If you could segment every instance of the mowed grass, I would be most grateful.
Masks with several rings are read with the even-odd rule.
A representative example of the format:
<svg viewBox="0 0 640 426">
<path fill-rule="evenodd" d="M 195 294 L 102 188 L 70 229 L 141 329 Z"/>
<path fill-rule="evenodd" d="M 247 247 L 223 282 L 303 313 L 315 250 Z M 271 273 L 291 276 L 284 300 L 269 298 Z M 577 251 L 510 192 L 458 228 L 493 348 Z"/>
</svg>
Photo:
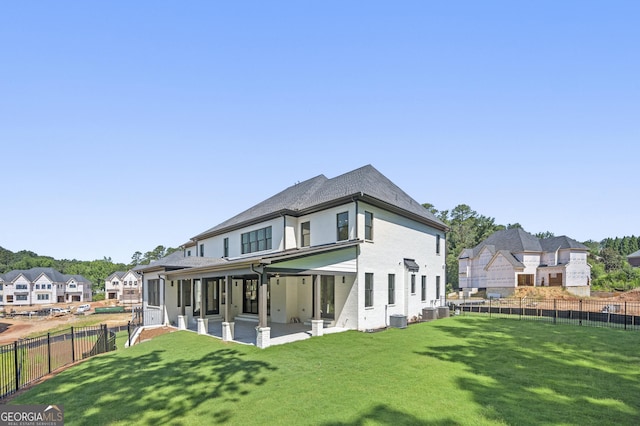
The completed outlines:
<svg viewBox="0 0 640 426">
<path fill-rule="evenodd" d="M 12 400 L 11 404 L 64 404 L 66 425 L 134 424 L 203 425 L 221 424 L 298 425 L 537 425 L 640 424 L 640 335 L 634 332 L 473 317 L 456 317 L 375 333 L 345 332 L 261 350 L 249 345 L 230 344 L 189 332 L 174 332 L 130 348 L 93 358 L 63 372 Z"/>
</svg>

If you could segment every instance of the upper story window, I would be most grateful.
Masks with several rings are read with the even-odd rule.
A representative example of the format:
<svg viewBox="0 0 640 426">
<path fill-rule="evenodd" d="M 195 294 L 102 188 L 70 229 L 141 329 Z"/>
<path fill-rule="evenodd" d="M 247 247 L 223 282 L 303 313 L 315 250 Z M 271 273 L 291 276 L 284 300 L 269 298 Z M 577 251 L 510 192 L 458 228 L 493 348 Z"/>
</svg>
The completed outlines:
<svg viewBox="0 0 640 426">
<path fill-rule="evenodd" d="M 200 244 L 199 249 L 199 255 L 200 257 L 204 257 L 204 244 Z"/>
<path fill-rule="evenodd" d="M 16 284 L 15 288 L 18 290 L 27 290 L 28 288 L 29 287 L 25 284 Z"/>
<path fill-rule="evenodd" d="M 437 234 L 436 237 L 436 254 L 440 254 L 440 244 L 441 246 L 440 240 L 441 238 L 439 234 Z"/>
<path fill-rule="evenodd" d="M 229 238 L 228 237 L 223 239 L 223 257 L 229 257 Z"/>
<path fill-rule="evenodd" d="M 272 247 L 272 229 L 271 226 L 264 228 L 241 234 L 242 250 L 242 254 L 252 253 L 257 251 L 270 250 Z"/>
<path fill-rule="evenodd" d="M 373 240 L 373 213 L 366 211 L 365 212 L 365 239 L 368 240 Z"/>
<path fill-rule="evenodd" d="M 301 232 L 301 247 L 306 247 L 310 246 L 310 222 L 309 221 L 301 223 L 300 234 Z"/>
<path fill-rule="evenodd" d="M 337 215 L 337 241 L 349 240 L 349 217 L 348 212 L 343 212 L 338 214 Z"/>
</svg>

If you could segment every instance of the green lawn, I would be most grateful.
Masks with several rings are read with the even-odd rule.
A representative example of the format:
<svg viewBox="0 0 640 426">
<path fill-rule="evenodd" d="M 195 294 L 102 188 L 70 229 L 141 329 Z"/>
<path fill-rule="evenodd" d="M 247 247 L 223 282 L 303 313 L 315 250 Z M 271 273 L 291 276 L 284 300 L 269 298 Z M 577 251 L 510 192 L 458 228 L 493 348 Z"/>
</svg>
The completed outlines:
<svg viewBox="0 0 640 426">
<path fill-rule="evenodd" d="M 640 424 L 640 335 L 635 332 L 474 317 L 456 317 L 372 334 L 347 332 L 261 350 L 251 346 L 223 343 L 216 339 L 187 332 L 176 332 L 130 348 L 99 356 L 65 371 L 14 399 L 11 404 L 64 404 L 65 424 L 172 425 L 248 424 L 317 425 L 472 425 L 495 424 L 534 425 Z"/>
</svg>

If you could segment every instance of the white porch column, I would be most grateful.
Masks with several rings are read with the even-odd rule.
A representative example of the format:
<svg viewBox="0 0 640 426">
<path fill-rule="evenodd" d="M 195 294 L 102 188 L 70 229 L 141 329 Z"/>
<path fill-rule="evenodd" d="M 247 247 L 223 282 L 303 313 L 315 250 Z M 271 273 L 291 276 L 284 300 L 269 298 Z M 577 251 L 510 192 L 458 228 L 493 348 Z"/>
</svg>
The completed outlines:
<svg viewBox="0 0 640 426">
<path fill-rule="evenodd" d="M 232 322 L 222 322 L 222 340 L 225 341 L 229 341 L 233 340 L 234 336 L 234 323 Z"/>
<path fill-rule="evenodd" d="M 178 318 L 178 329 L 181 330 L 186 330 L 187 328 L 187 323 L 188 319 L 186 315 L 179 315 Z"/>
<path fill-rule="evenodd" d="M 320 275 L 314 275 L 313 278 L 314 305 L 313 309 L 315 313 L 311 322 L 312 326 L 312 336 L 323 336 L 324 321 L 322 320 L 321 305 L 321 279 Z"/>
<path fill-rule="evenodd" d="M 208 334 L 208 318 L 198 318 L 197 321 L 197 330 L 198 334 Z"/>
<path fill-rule="evenodd" d="M 222 341 L 230 341 L 234 339 L 234 322 L 230 321 L 230 314 L 229 310 L 231 297 L 232 285 L 232 278 L 229 274 L 225 278 L 225 302 L 223 314 L 222 331 Z"/>
<path fill-rule="evenodd" d="M 311 321 L 312 327 L 312 336 L 323 336 L 324 322 L 323 320 L 317 320 L 315 319 Z"/>
<path fill-rule="evenodd" d="M 256 339 L 256 345 L 257 347 L 262 349 L 266 348 L 270 346 L 270 327 L 262 327 L 258 326 L 256 329 L 257 336 Z"/>
</svg>

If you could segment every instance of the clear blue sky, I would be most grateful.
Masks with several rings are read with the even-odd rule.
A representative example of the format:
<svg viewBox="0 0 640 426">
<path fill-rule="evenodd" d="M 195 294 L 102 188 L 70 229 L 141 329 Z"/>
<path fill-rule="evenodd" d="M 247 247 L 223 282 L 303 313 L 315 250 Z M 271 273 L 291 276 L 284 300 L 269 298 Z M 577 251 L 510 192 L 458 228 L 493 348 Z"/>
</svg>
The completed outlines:
<svg viewBox="0 0 640 426">
<path fill-rule="evenodd" d="M 1 171 L 0 246 L 15 251 L 25 249 L 58 258 L 99 259 L 105 256 L 126 264 L 136 250 L 147 251 L 158 245 L 175 246 L 295 183 L 321 174 L 332 177 L 370 163 L 418 201 L 431 203 L 443 211 L 462 203 L 502 224 L 518 222 L 529 232 L 549 231 L 581 240 L 639 234 L 638 164 L 640 147 L 640 1 L 556 1 L 529 2 L 499 1 L 308 2 L 114 1 L 17 1 L 0 3 L 0 145 Z"/>
</svg>

